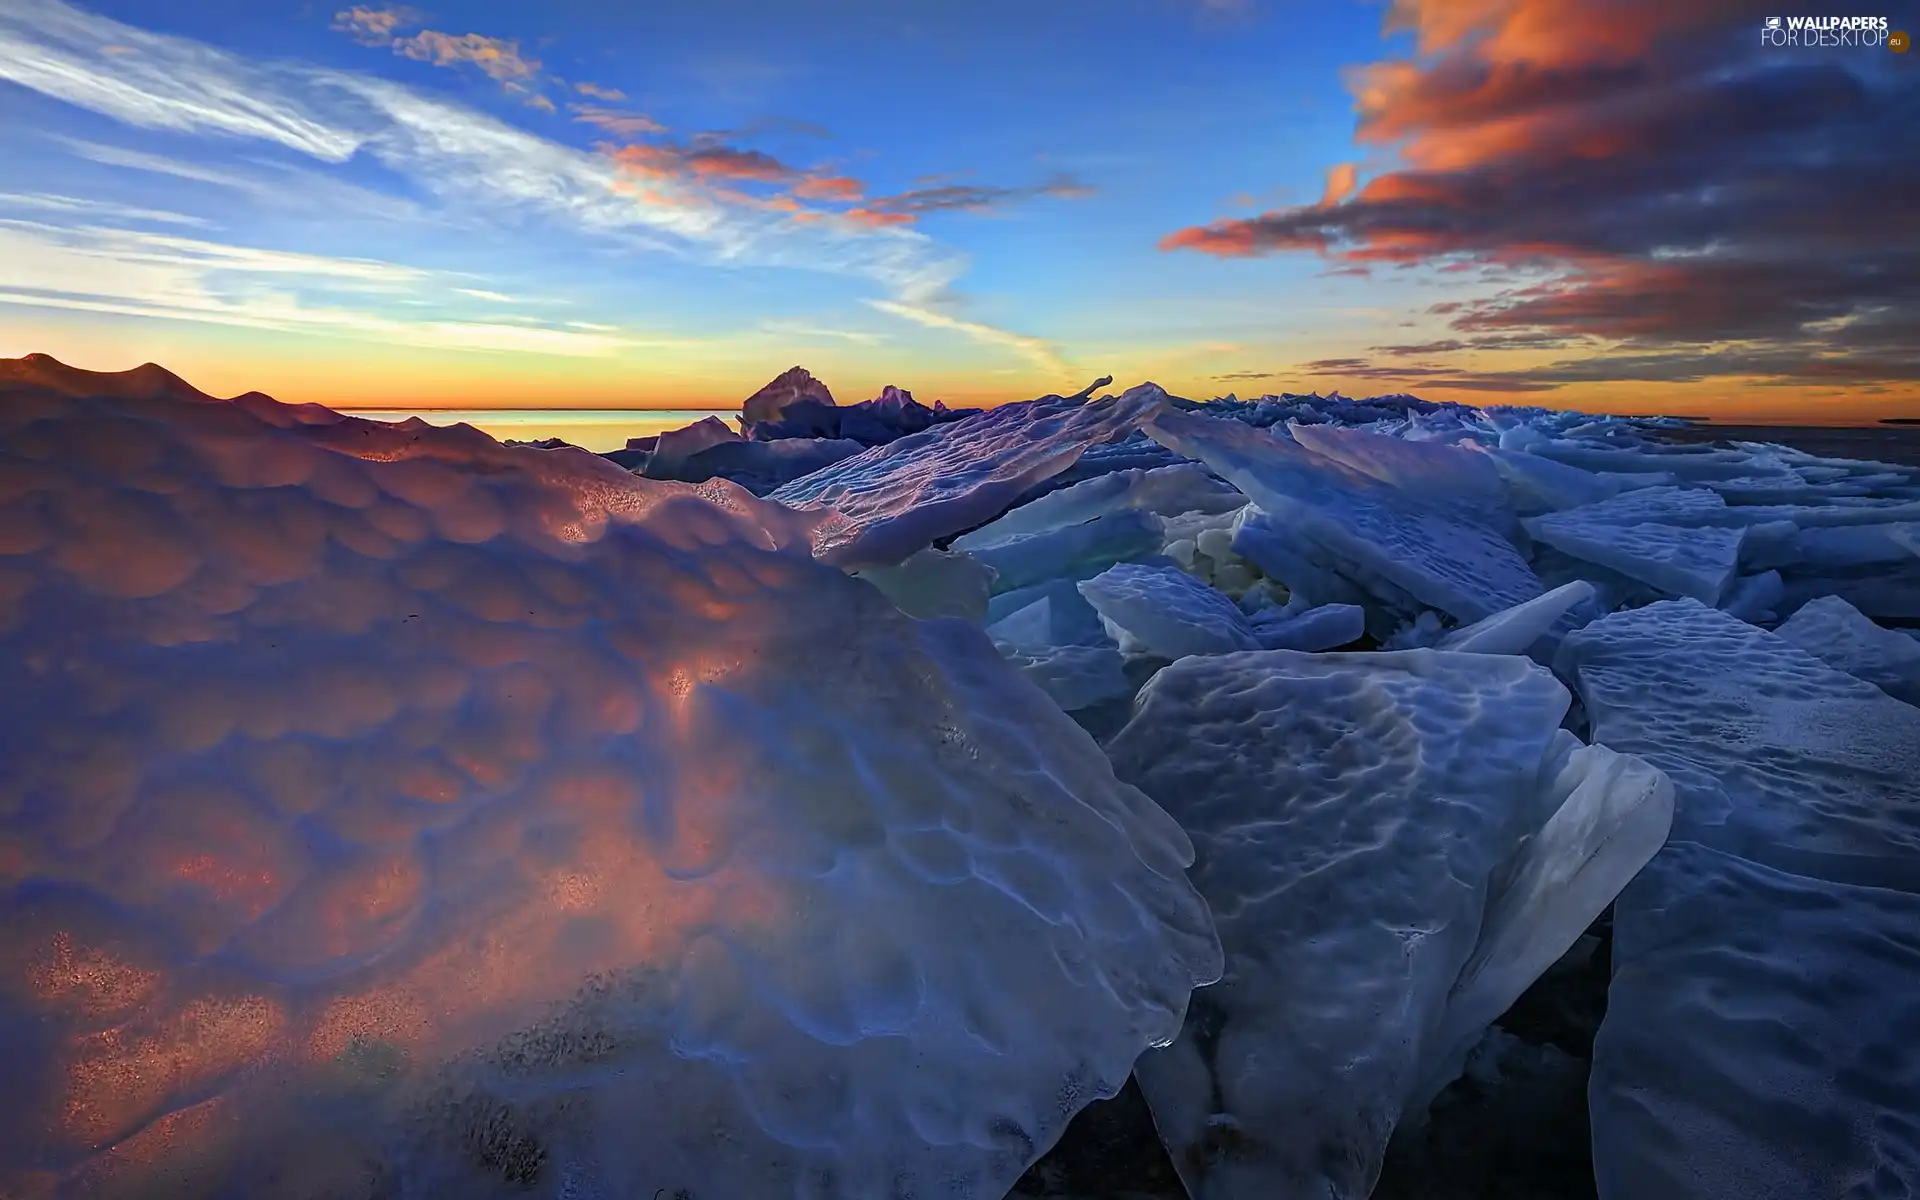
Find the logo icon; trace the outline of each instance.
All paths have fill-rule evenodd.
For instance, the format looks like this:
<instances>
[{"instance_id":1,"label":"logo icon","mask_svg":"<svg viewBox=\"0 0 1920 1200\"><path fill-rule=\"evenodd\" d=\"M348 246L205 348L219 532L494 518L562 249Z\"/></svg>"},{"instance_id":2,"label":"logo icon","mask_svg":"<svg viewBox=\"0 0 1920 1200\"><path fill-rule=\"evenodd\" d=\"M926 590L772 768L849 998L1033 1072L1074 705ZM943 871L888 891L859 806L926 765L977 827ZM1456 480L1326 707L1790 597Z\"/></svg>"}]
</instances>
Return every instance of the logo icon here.
<instances>
[{"instance_id":1,"label":"logo icon","mask_svg":"<svg viewBox=\"0 0 1920 1200\"><path fill-rule=\"evenodd\" d=\"M1766 18L1765 29L1768 31L1774 31L1781 28L1781 17L1774 16Z\"/></svg>"},{"instance_id":2,"label":"logo icon","mask_svg":"<svg viewBox=\"0 0 1920 1200\"><path fill-rule=\"evenodd\" d=\"M1900 54L1906 53L1910 45L1910 35L1904 31L1896 31L1889 34L1887 38L1888 47L1893 53Z\"/></svg>"}]
</instances>

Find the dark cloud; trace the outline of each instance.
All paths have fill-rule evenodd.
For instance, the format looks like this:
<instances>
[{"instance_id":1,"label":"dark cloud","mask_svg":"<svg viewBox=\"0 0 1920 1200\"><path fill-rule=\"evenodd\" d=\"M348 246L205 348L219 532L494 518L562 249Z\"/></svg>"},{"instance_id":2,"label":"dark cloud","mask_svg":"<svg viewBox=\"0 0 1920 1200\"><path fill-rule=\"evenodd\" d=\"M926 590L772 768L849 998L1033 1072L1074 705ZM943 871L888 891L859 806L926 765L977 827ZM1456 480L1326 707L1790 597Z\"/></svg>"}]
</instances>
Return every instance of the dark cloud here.
<instances>
[{"instance_id":1,"label":"dark cloud","mask_svg":"<svg viewBox=\"0 0 1920 1200\"><path fill-rule=\"evenodd\" d=\"M1433 305L1462 335L1604 339L1621 347L1623 366L1587 368L1612 378L1690 379L1750 372L1772 379L1910 380L1920 294L1920 159L1907 150L1920 110L1920 74L1880 47L1762 47L1758 9L1728 0L1517 0L1503 4L1399 0L1392 21L1417 33L1419 57L1376 64L1355 75L1360 141L1398 147L1405 165L1319 202L1177 231L1161 245L1230 257L1296 250L1321 253L1342 267L1373 264L1529 270L1533 277L1484 299ZM1525 376L1572 381L1579 371L1560 363ZM1510 348L1471 337L1457 350Z\"/></svg>"},{"instance_id":2,"label":"dark cloud","mask_svg":"<svg viewBox=\"0 0 1920 1200\"><path fill-rule=\"evenodd\" d=\"M1041 197L1084 198L1093 194L1093 189L1067 176L1057 176L1041 184L1018 187L1005 187L952 183L920 188L872 200L865 206L873 211L915 217L937 211L987 212L1018 202Z\"/></svg>"}]
</instances>

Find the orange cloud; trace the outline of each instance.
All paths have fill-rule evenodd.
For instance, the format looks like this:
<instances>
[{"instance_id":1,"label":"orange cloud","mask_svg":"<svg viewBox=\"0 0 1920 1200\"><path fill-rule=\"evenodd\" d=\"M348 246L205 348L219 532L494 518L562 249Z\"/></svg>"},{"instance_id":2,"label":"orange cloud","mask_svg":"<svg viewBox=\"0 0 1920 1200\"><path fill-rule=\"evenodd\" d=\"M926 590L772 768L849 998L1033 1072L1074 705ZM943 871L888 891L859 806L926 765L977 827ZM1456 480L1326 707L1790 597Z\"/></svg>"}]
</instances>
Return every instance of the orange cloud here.
<instances>
[{"instance_id":1,"label":"orange cloud","mask_svg":"<svg viewBox=\"0 0 1920 1200\"><path fill-rule=\"evenodd\" d=\"M1329 170L1324 193L1320 202L1322 206L1331 206L1345 199L1354 192L1357 182L1357 163L1346 162L1338 164Z\"/></svg>"},{"instance_id":2,"label":"orange cloud","mask_svg":"<svg viewBox=\"0 0 1920 1200\"><path fill-rule=\"evenodd\" d=\"M335 13L332 29L347 33L365 45L380 46L390 45L396 32L401 29L417 26L421 17L417 11L407 7L376 8L358 5Z\"/></svg>"},{"instance_id":3,"label":"orange cloud","mask_svg":"<svg viewBox=\"0 0 1920 1200\"><path fill-rule=\"evenodd\" d=\"M627 99L627 95L617 88L605 87L589 82L577 82L573 85L576 91L592 98L608 102L619 102Z\"/></svg>"},{"instance_id":4,"label":"orange cloud","mask_svg":"<svg viewBox=\"0 0 1920 1200\"><path fill-rule=\"evenodd\" d=\"M842 215L857 223L874 227L883 227L910 224L916 219L911 214L878 210L865 207L855 207L845 211Z\"/></svg>"},{"instance_id":5,"label":"orange cloud","mask_svg":"<svg viewBox=\"0 0 1920 1200\"><path fill-rule=\"evenodd\" d=\"M1336 167L1319 202L1176 230L1160 246L1227 257L1307 250L1346 264L1387 263L1462 272L1523 266L1550 279L1450 308L1454 329L1500 340L1529 331L1544 337L1598 337L1640 347L1635 372L1755 371L1782 381L1806 378L1920 380L1920 211L1903 198L1920 193L1920 162L1886 152L1896 126L1890 115L1920 105L1920 80L1861 50L1788 54L1762 47L1752 5L1725 0L1395 0L1387 28L1415 34L1417 56L1380 62L1350 73L1361 143L1396 149L1402 164L1357 187L1357 175ZM1562 365L1556 381L1597 377Z\"/></svg>"},{"instance_id":6,"label":"orange cloud","mask_svg":"<svg viewBox=\"0 0 1920 1200\"><path fill-rule=\"evenodd\" d=\"M516 41L494 38L472 33L457 36L431 30L424 30L409 37L397 38L391 43L394 51L406 57L439 66L472 65L500 83L523 82L536 77L542 65L539 60L523 57Z\"/></svg>"},{"instance_id":7,"label":"orange cloud","mask_svg":"<svg viewBox=\"0 0 1920 1200\"><path fill-rule=\"evenodd\" d=\"M793 190L796 195L807 198L852 203L861 200L864 191L862 183L858 180L847 176L812 176L797 183Z\"/></svg>"}]
</instances>

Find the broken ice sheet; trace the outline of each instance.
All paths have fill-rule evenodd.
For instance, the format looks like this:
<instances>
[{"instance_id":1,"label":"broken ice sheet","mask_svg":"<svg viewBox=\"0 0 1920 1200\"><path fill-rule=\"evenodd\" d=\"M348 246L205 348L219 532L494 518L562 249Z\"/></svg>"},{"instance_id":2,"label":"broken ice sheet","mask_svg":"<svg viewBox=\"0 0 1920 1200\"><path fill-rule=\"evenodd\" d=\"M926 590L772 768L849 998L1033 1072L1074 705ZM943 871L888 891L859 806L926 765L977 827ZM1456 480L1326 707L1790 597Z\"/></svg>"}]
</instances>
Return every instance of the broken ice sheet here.
<instances>
[{"instance_id":1,"label":"broken ice sheet","mask_svg":"<svg viewBox=\"0 0 1920 1200\"><path fill-rule=\"evenodd\" d=\"M1135 1071L1173 1158L1197 1200L1360 1200L1369 1193L1403 1105L1439 1067L1465 1023L1485 1022L1572 944L1659 839L1658 774L1602 751L1576 757L1559 728L1571 698L1546 670L1521 657L1417 651L1389 654L1308 654L1274 651L1187 658L1161 670L1142 691L1132 720L1106 744L1117 770L1176 815L1195 842L1194 881L1213 909L1228 960L1224 981L1197 994L1179 1041L1143 1056ZM1604 849L1624 824L1635 830L1612 856ZM1520 889L1503 907L1500 888Z\"/></svg>"},{"instance_id":2,"label":"broken ice sheet","mask_svg":"<svg viewBox=\"0 0 1920 1200\"><path fill-rule=\"evenodd\" d=\"M0 527L48 534L10 540L0 567L0 1033L6 1056L0 1194L47 1188L83 1195L554 1197L587 1178L607 1196L884 1197L949 1188L1000 1195L1084 1104L1119 1087L1141 1048L1175 1036L1190 989L1220 969L1208 912L1182 873L1192 847L1174 821L1115 777L1096 745L963 622L909 620L870 587L811 557L809 519L730 486L650 483L584 452L507 449L472 431L393 427L260 403L74 400L12 392L0 416Z\"/></svg>"},{"instance_id":3,"label":"broken ice sheet","mask_svg":"<svg viewBox=\"0 0 1920 1200\"><path fill-rule=\"evenodd\" d=\"M1100 614L1109 631L1116 634L1122 651L1174 659L1197 654L1218 654L1260 647L1247 618L1229 598L1177 568L1123 563L1077 585L1080 592Z\"/></svg>"},{"instance_id":4,"label":"broken ice sheet","mask_svg":"<svg viewBox=\"0 0 1920 1200\"><path fill-rule=\"evenodd\" d=\"M1889 1200L1920 1194L1920 1040L1920 896L1830 883L1773 870L1693 843L1670 843L1617 900L1607 1014L1595 1041L1589 1089L1596 1183L1601 1200L1803 1200L1829 1196Z\"/></svg>"},{"instance_id":5,"label":"broken ice sheet","mask_svg":"<svg viewBox=\"0 0 1920 1200\"><path fill-rule=\"evenodd\" d=\"M1464 621L1475 621L1540 594L1543 587L1511 542L1491 526L1448 509L1437 509L1396 488L1286 440L1235 421L1168 410L1152 420L1147 432L1159 442L1203 462L1247 495L1265 512L1317 545L1351 579L1390 600L1404 594ZM1348 596L1312 594L1315 602L1345 602ZM1295 584L1285 573L1272 571L1290 585ZM1246 556L1261 561L1251 548Z\"/></svg>"},{"instance_id":6,"label":"broken ice sheet","mask_svg":"<svg viewBox=\"0 0 1920 1200\"><path fill-rule=\"evenodd\" d=\"M1776 629L1777 634L1836 668L1875 685L1893 697L1920 706L1920 645L1898 632L1877 625L1840 597L1830 596L1809 601Z\"/></svg>"},{"instance_id":7,"label":"broken ice sheet","mask_svg":"<svg viewBox=\"0 0 1920 1200\"><path fill-rule=\"evenodd\" d=\"M1087 448L1133 430L1164 407L1167 394L1154 384L1142 384L1117 397L1081 404L1068 401L1032 401L1006 405L870 449L781 486L769 497L797 508L832 510L815 537L816 555L845 568L893 565L942 536L971 528L993 518L1031 486L1068 468Z\"/></svg>"},{"instance_id":8,"label":"broken ice sheet","mask_svg":"<svg viewBox=\"0 0 1920 1200\"><path fill-rule=\"evenodd\" d=\"M1688 599L1660 602L1604 617L1565 638L1555 668L1574 683L1593 724L1595 741L1645 759L1668 773L1677 789L1674 835L1777 867L1834 881L1920 890L1920 711L1819 660L1784 638Z\"/></svg>"}]
</instances>

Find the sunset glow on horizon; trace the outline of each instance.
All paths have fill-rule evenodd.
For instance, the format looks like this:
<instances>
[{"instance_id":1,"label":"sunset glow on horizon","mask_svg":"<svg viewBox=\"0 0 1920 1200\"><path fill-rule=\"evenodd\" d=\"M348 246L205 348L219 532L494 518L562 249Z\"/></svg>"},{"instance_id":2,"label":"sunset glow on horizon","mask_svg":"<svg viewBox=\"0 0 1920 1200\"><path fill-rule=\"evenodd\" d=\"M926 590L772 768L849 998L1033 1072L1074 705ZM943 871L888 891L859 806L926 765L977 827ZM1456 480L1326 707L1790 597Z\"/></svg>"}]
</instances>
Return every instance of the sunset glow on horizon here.
<instances>
[{"instance_id":1,"label":"sunset glow on horizon","mask_svg":"<svg viewBox=\"0 0 1920 1200\"><path fill-rule=\"evenodd\" d=\"M569 0L532 12L489 1L429 12L404 7L0 1L0 153L18 167L0 194L0 358L39 352L96 372L159 363L214 396L252 391L342 409L728 410L786 367L803 364L849 404L897 384L924 401L971 407L1148 378L1185 397L1319 391L1773 423L1856 424L1920 415L1919 249L1915 164L1883 152L1889 121L1915 93L1914 60L1858 47L1768 48L1742 5L1535 0L1378 5L1252 0L935 4L905 16L873 0L823 0L800 11L744 0L694 10L612 14Z\"/></svg>"}]
</instances>

